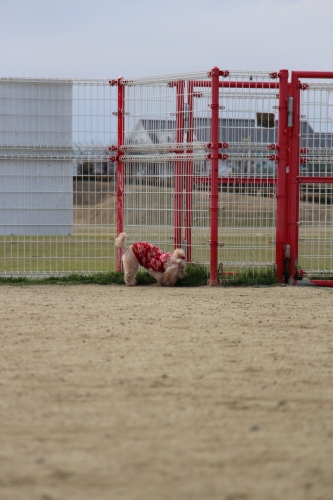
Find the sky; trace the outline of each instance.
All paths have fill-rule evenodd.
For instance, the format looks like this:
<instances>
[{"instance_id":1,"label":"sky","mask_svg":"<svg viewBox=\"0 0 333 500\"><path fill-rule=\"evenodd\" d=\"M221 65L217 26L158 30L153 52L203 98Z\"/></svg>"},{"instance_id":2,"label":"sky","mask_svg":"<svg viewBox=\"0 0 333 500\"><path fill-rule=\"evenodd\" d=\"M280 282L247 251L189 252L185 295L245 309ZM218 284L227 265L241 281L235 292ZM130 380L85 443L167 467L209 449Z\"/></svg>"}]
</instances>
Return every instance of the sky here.
<instances>
[{"instance_id":1,"label":"sky","mask_svg":"<svg viewBox=\"0 0 333 500\"><path fill-rule=\"evenodd\" d=\"M228 70L262 70L277 71L283 68L291 70L333 71L332 29L333 25L333 0L89 0L1 0L0 61L0 77L110 78L150 76L208 70L215 66Z\"/></svg>"}]
</instances>

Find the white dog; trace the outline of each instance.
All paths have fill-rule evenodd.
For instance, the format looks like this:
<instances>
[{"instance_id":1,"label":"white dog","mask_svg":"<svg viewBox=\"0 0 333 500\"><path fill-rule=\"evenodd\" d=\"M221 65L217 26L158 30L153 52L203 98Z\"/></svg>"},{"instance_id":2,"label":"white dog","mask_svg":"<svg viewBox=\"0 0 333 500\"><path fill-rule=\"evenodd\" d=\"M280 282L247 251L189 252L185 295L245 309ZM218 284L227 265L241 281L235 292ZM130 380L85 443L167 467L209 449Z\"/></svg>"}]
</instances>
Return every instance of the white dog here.
<instances>
[{"instance_id":1,"label":"white dog","mask_svg":"<svg viewBox=\"0 0 333 500\"><path fill-rule=\"evenodd\" d=\"M185 252L181 249L176 249L173 253L165 253L156 246L146 242L137 242L126 248L127 233L120 233L115 240L116 247L121 248L123 253L122 259L124 268L124 278L126 286L135 286L136 282L135 278L140 265L147 269L150 275L157 280L158 284L165 286L174 286L177 280L185 277Z\"/></svg>"}]
</instances>

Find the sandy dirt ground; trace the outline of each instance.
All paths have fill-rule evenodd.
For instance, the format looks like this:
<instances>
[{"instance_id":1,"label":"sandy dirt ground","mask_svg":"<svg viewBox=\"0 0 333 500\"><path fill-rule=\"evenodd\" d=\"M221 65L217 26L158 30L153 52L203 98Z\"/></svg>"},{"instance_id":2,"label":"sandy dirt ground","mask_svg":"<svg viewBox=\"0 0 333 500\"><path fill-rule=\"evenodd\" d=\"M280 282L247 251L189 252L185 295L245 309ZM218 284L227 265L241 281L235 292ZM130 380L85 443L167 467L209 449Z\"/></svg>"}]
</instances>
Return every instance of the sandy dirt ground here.
<instances>
[{"instance_id":1,"label":"sandy dirt ground","mask_svg":"<svg viewBox=\"0 0 333 500\"><path fill-rule=\"evenodd\" d=\"M0 500L7 500L284 500L333 500L333 290L300 287L216 288L211 287L166 289L155 286L128 288L117 286L44 286L0 286L1 307L0 331Z\"/></svg>"}]
</instances>

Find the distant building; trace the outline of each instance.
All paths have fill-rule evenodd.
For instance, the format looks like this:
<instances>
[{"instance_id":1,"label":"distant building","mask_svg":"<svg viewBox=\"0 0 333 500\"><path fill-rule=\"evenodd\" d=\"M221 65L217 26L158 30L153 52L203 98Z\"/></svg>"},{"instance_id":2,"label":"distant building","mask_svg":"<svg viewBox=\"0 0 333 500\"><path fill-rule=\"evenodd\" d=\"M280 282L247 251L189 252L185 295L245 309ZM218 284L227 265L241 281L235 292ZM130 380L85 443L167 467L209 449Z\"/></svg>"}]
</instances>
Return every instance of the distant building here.
<instances>
[{"instance_id":1,"label":"distant building","mask_svg":"<svg viewBox=\"0 0 333 500\"><path fill-rule=\"evenodd\" d=\"M231 175L262 175L272 177L276 177L276 162L264 157L270 152L265 146L278 143L278 122L275 118L274 113L256 113L256 118L219 118L219 142L229 144L230 148L224 151L228 153L242 153L243 159L236 159L230 158L224 161L219 160L219 177ZM154 153L152 146L156 145L156 155L160 144L176 143L176 120L141 119L126 138L125 144L130 145L149 146L149 154ZM300 126L301 135L300 146L310 148L333 148L333 134L329 133L315 132L307 121L302 120ZM154 176L173 176L173 165L160 163L148 164L138 162L126 166L128 175L132 175L135 178L149 175ZM193 142L209 143L211 139L211 118L197 117L193 121ZM202 161L195 165L195 175L208 175L210 171L210 161ZM326 165L324 166L309 164L308 167L301 167L306 170L331 172L332 168ZM262 154L262 158L254 159L251 153ZM254 145L258 145L257 150Z\"/></svg>"}]
</instances>

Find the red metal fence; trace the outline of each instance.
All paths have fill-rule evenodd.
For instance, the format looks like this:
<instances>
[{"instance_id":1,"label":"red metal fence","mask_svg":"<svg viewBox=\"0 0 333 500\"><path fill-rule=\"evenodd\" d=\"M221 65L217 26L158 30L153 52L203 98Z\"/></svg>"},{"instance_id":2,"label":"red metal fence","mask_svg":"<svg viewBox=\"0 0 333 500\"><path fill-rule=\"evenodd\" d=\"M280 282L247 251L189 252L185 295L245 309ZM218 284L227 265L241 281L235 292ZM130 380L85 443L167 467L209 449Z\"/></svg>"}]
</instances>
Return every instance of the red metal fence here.
<instances>
[{"instance_id":1,"label":"red metal fence","mask_svg":"<svg viewBox=\"0 0 333 500\"><path fill-rule=\"evenodd\" d=\"M289 71L284 69L277 72L232 72L215 67L209 72L127 80L123 78L109 83L118 86L118 148L111 160L118 162L117 207L117 233L128 228L133 238L150 235L158 245L172 238L174 247L185 246L187 261L209 264L211 285L217 285L222 271L235 273L239 269L260 269L274 266L280 282L331 285L333 272L332 253L332 187L333 121L329 117L330 111L333 73ZM173 212L173 222L162 217L162 212ZM222 216L223 203L227 203L228 218ZM271 195L274 205L262 204ZM209 246L209 257L205 256L204 243ZM207 217L207 203L203 196L209 199L209 221ZM150 232L142 229L149 219ZM117 269L121 270L121 258L118 254ZM307 81L319 78L320 83L312 84ZM169 194L173 199L173 205L168 204ZM209 231L209 240L203 243ZM299 252L300 240L303 251Z\"/></svg>"},{"instance_id":2,"label":"red metal fence","mask_svg":"<svg viewBox=\"0 0 333 500\"><path fill-rule=\"evenodd\" d=\"M245 71L223 70L216 67L209 71L133 79L91 80L0 78L1 123L0 138L0 274L6 276L41 276L74 272L93 273L122 268L121 256L110 243L110 235L125 230L132 241L145 240L153 242L167 251L182 245L188 262L205 264L210 272L210 282L214 285L233 274L274 269L279 280L286 283L330 286L333 281L333 72Z\"/></svg>"}]
</instances>

